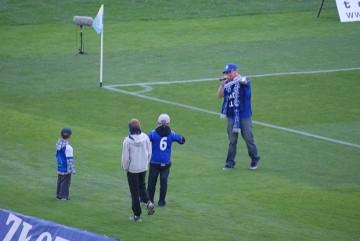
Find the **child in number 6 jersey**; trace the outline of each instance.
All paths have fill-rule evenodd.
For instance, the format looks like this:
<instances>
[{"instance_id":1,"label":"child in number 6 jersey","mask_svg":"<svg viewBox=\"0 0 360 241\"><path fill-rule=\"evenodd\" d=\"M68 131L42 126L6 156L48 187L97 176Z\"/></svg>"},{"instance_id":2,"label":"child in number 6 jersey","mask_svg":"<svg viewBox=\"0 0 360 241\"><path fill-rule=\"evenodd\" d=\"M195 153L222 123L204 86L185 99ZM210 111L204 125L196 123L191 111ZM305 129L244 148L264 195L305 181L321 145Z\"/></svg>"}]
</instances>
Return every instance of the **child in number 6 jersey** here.
<instances>
[{"instance_id":1,"label":"child in number 6 jersey","mask_svg":"<svg viewBox=\"0 0 360 241\"><path fill-rule=\"evenodd\" d=\"M167 183L171 165L171 148L173 142L177 142L180 144L184 144L186 139L182 136L171 130L169 126L170 122L170 117L166 114L161 114L158 119L158 125L156 129L148 133L148 137L152 143L152 155L150 161L150 165L148 179L148 188L147 188L150 200L154 203L154 196L158 177L160 174L160 190L158 204L159 207L164 207L166 204Z\"/></svg>"}]
</instances>

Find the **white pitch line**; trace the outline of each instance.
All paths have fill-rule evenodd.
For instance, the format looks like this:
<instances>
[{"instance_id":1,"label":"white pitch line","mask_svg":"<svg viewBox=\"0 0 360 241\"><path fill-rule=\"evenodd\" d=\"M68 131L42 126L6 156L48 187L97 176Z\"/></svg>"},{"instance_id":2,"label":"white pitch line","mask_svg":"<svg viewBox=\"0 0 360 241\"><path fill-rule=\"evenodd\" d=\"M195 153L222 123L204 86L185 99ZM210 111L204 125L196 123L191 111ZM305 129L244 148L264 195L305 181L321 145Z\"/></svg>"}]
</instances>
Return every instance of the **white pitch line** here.
<instances>
[{"instance_id":1,"label":"white pitch line","mask_svg":"<svg viewBox=\"0 0 360 241\"><path fill-rule=\"evenodd\" d=\"M109 90L126 94L150 100L159 102L173 105L189 109L207 113L210 114L215 114L219 115L219 113L192 106L187 105L175 102L165 100L153 97L142 95L137 92L130 92L119 89L113 87L107 86L103 86L103 88Z\"/></svg>"},{"instance_id":2,"label":"white pitch line","mask_svg":"<svg viewBox=\"0 0 360 241\"><path fill-rule=\"evenodd\" d=\"M169 84L184 83L202 82L204 81L217 80L212 78L206 79L190 80L176 81L163 82L141 83L124 84L118 85L113 85L103 86L103 88L109 90L126 94L150 100L173 105L214 115L221 115L217 112L216 112L196 107L175 102L152 97L139 94L153 90L149 85ZM284 127L261 122L253 121L253 123L263 126L284 131L314 138L330 142L353 147L360 148L360 145L330 138L325 137L297 130ZM252 77L263 77L285 75L308 74L321 73L336 72L341 71L360 70L360 66L359 68L354 68L331 70L312 71L306 72L300 72L278 73L268 74L249 76ZM137 86L141 86L145 89L135 92L131 92L119 89L118 87L133 86Z\"/></svg>"},{"instance_id":3,"label":"white pitch line","mask_svg":"<svg viewBox=\"0 0 360 241\"><path fill-rule=\"evenodd\" d=\"M315 74L320 73L329 73L345 71L360 70L360 67L355 67L353 68L346 68L330 70L307 71L299 72L290 72L278 73L262 74L254 75L250 75L248 76L252 78L269 77L275 76L294 75ZM185 80L166 81L154 82L133 83L128 84L124 84L108 85L110 87L120 87L135 86L142 85L140 86L157 85L175 84L188 83L202 82L218 80L218 78L203 78L205 79Z\"/></svg>"},{"instance_id":4,"label":"white pitch line","mask_svg":"<svg viewBox=\"0 0 360 241\"><path fill-rule=\"evenodd\" d=\"M292 133L294 133L322 140L330 142L339 144L353 147L360 148L360 145L347 142L330 138L325 137L318 135L313 134L297 130L284 127L260 122L254 121L252 122L263 126L264 126L276 129L281 130Z\"/></svg>"},{"instance_id":5,"label":"white pitch line","mask_svg":"<svg viewBox=\"0 0 360 241\"><path fill-rule=\"evenodd\" d=\"M274 76L291 75L297 75L310 74L325 73L329 73L345 71L360 70L360 67L356 67L352 68L345 68L341 69L327 70L309 71L303 72L291 72L279 73L267 74L263 74L251 76L249 77L267 77Z\"/></svg>"}]
</instances>

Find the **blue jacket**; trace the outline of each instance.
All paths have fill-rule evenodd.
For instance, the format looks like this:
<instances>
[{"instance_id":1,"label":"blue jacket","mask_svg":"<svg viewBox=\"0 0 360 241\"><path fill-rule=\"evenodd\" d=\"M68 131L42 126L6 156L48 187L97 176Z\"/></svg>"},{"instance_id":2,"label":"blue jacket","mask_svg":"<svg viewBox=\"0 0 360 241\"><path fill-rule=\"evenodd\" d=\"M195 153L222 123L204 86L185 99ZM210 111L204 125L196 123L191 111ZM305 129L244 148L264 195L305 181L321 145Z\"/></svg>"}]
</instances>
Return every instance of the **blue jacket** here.
<instances>
[{"instance_id":1,"label":"blue jacket","mask_svg":"<svg viewBox=\"0 0 360 241\"><path fill-rule=\"evenodd\" d=\"M184 144L185 142L185 138L171 130L170 127L164 125L160 125L154 130L148 133L149 138L152 143L152 155L150 161L150 163L166 165L171 163L171 150L172 144L174 141L179 143L180 144Z\"/></svg>"},{"instance_id":2,"label":"blue jacket","mask_svg":"<svg viewBox=\"0 0 360 241\"><path fill-rule=\"evenodd\" d=\"M249 117L252 115L251 104L251 90L250 81L245 85L241 84L240 87L239 93L240 95L240 99L239 112L240 118L244 118Z\"/></svg>"},{"instance_id":3,"label":"blue jacket","mask_svg":"<svg viewBox=\"0 0 360 241\"><path fill-rule=\"evenodd\" d=\"M73 174L75 173L75 170L73 156L73 149L68 140L66 140L61 138L57 141L56 146L56 150L57 166L58 166L57 170L58 174L62 175Z\"/></svg>"},{"instance_id":4,"label":"blue jacket","mask_svg":"<svg viewBox=\"0 0 360 241\"><path fill-rule=\"evenodd\" d=\"M240 84L239 92L234 94L234 90L235 86L234 85L229 88L231 88L231 92L229 94L229 100L228 104L226 108L227 108L226 114L228 118L234 118L234 111L232 107L233 105L234 97L237 93L239 96L239 105L238 110L239 116L240 118L244 118L252 116L251 103L251 91L250 80L246 85L244 84Z\"/></svg>"}]
</instances>

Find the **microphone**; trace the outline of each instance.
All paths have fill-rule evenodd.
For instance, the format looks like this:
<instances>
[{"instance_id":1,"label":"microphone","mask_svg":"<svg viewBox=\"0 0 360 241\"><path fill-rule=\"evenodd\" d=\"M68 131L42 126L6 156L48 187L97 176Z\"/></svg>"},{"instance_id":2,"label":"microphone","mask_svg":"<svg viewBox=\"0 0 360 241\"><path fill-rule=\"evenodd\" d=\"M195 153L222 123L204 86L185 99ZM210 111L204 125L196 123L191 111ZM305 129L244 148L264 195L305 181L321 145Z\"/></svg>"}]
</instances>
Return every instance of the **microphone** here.
<instances>
[{"instance_id":1,"label":"microphone","mask_svg":"<svg viewBox=\"0 0 360 241\"><path fill-rule=\"evenodd\" d=\"M93 22L93 18L92 17L82 16L75 16L73 20L74 23L81 26L92 26Z\"/></svg>"},{"instance_id":2,"label":"microphone","mask_svg":"<svg viewBox=\"0 0 360 241\"><path fill-rule=\"evenodd\" d=\"M228 79L225 77L221 77L223 78L219 78L219 81L222 81Z\"/></svg>"}]
</instances>

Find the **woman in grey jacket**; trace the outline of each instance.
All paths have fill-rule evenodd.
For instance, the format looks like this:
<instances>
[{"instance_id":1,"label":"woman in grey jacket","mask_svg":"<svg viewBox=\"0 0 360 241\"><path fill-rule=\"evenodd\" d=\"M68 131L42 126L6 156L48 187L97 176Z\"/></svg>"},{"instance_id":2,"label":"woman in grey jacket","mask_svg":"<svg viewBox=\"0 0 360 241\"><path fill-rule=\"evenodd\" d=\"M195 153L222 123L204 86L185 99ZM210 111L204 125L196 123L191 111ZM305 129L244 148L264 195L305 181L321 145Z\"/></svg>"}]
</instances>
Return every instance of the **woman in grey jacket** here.
<instances>
[{"instance_id":1,"label":"woman in grey jacket","mask_svg":"<svg viewBox=\"0 0 360 241\"><path fill-rule=\"evenodd\" d=\"M129 130L130 134L126 137L123 143L122 156L122 169L127 172L127 177L132 200L132 207L133 215L129 219L136 222L141 222L141 217L140 219L141 214L140 199L146 202L147 209L148 215L154 214L154 204L150 201L148 193L146 189L145 180L146 172L148 168L148 164L152 153L151 143L147 135L141 132L140 123L137 119L131 119L128 125Z\"/></svg>"}]
</instances>

